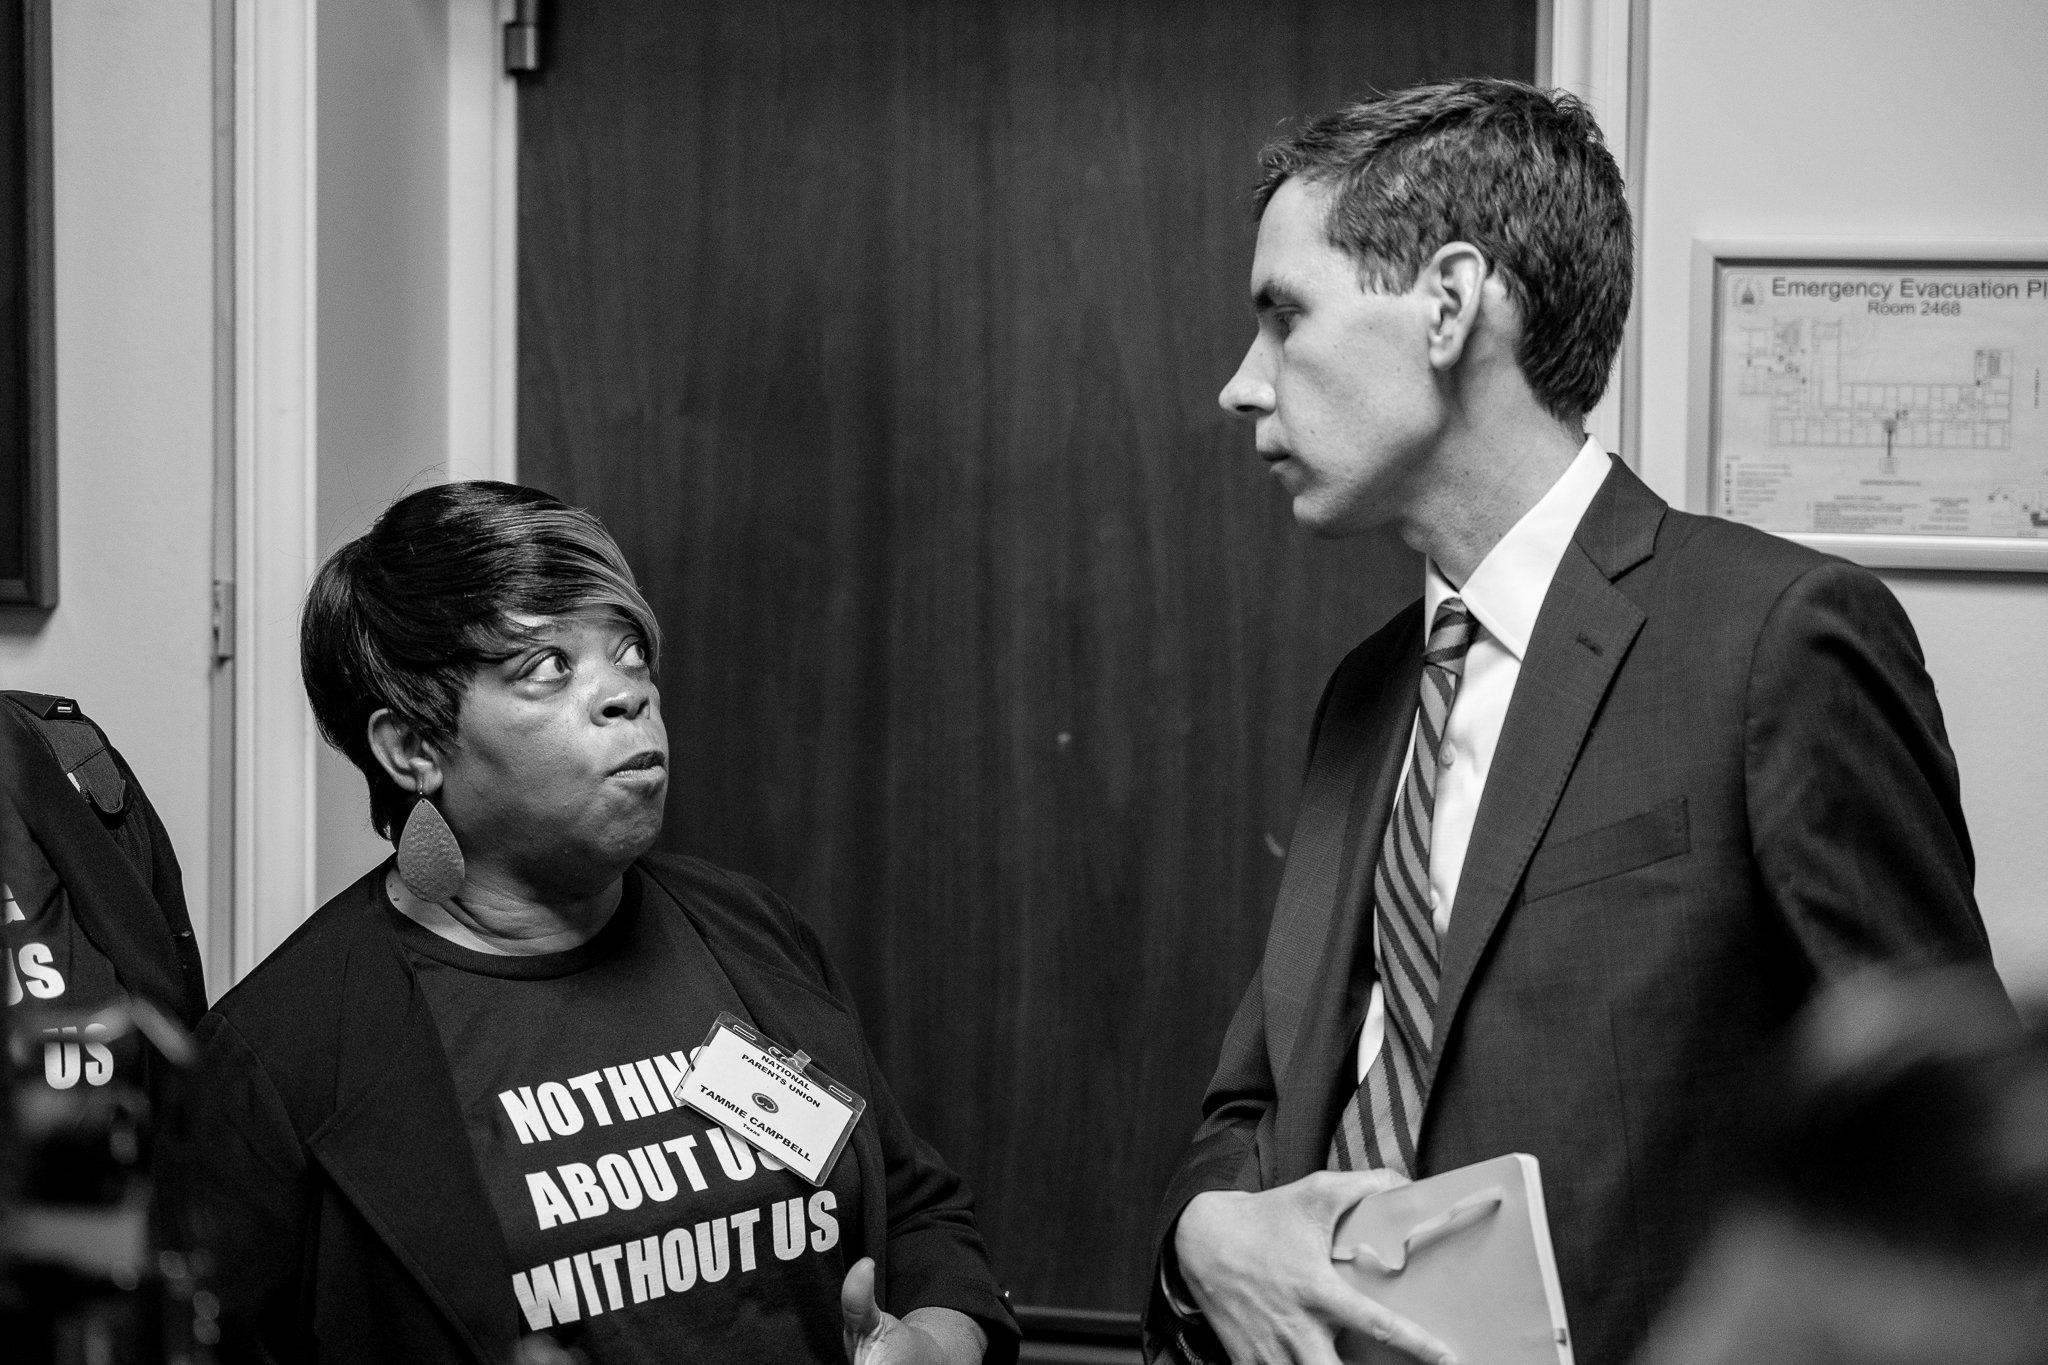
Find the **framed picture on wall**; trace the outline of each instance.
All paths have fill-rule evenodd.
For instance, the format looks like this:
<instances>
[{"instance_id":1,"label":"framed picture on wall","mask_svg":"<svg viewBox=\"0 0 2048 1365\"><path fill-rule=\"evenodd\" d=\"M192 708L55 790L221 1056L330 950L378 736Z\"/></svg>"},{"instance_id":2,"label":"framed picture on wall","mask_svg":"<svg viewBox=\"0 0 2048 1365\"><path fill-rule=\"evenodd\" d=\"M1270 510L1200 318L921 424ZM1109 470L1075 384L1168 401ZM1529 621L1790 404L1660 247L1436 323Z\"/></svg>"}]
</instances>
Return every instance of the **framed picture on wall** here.
<instances>
[{"instance_id":1,"label":"framed picture on wall","mask_svg":"<svg viewBox=\"0 0 2048 1365\"><path fill-rule=\"evenodd\" d=\"M0 606L53 607L57 600L57 531L54 373L50 0L0 0Z\"/></svg>"},{"instance_id":2,"label":"framed picture on wall","mask_svg":"<svg viewBox=\"0 0 2048 1365\"><path fill-rule=\"evenodd\" d=\"M1983 244L1698 240L1694 252L1690 470L1695 506L1875 567L2048 571L2048 407L2044 407L2044 369L2048 369L2048 242Z\"/></svg>"}]
</instances>

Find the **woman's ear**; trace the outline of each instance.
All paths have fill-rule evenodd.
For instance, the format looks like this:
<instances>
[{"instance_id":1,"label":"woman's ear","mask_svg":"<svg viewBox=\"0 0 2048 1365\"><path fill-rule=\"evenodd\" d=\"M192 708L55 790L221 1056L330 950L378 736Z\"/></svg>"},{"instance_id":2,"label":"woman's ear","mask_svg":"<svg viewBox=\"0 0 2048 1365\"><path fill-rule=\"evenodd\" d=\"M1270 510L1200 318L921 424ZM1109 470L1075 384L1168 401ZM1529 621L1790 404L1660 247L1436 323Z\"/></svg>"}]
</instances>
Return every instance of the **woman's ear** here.
<instances>
[{"instance_id":1,"label":"woman's ear","mask_svg":"<svg viewBox=\"0 0 2048 1365\"><path fill-rule=\"evenodd\" d=\"M1418 284L1430 306L1428 338L1430 364L1437 370L1447 372L1456 368L1479 322L1482 309L1482 292L1491 269L1479 247L1457 240L1438 249L1422 269Z\"/></svg>"},{"instance_id":2,"label":"woman's ear","mask_svg":"<svg viewBox=\"0 0 2048 1365\"><path fill-rule=\"evenodd\" d=\"M375 711L367 722L367 736L370 749L380 765L400 788L418 795L429 796L441 786L443 776L435 748L413 726L388 707Z\"/></svg>"}]
</instances>

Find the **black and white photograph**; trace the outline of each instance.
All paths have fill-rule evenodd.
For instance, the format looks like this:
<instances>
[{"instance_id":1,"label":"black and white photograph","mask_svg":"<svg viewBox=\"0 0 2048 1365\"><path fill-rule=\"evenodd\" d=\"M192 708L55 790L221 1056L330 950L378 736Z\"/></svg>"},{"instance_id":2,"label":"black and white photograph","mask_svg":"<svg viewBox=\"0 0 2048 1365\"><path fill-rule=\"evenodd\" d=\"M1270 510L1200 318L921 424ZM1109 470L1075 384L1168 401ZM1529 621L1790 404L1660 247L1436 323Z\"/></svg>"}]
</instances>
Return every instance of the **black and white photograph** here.
<instances>
[{"instance_id":1,"label":"black and white photograph","mask_svg":"<svg viewBox=\"0 0 2048 1365\"><path fill-rule=\"evenodd\" d=\"M2048 9L2034 0L193 0L0 0L0 1361L52 1365L2048 1365L2048 176Z\"/></svg>"}]
</instances>

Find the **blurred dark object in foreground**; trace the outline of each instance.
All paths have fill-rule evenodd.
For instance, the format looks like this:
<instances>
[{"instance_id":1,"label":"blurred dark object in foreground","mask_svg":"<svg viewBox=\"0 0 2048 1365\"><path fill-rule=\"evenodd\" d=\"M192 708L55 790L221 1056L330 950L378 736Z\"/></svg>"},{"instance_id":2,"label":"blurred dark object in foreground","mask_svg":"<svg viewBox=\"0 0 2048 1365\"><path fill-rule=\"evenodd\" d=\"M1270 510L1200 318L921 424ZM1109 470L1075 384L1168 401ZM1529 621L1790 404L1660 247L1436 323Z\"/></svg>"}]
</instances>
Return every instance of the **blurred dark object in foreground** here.
<instances>
[{"instance_id":1,"label":"blurred dark object in foreground","mask_svg":"<svg viewBox=\"0 0 2048 1365\"><path fill-rule=\"evenodd\" d=\"M2048 1365L2048 1030L2039 1018L2022 1025L1996 984L1963 971L1859 977L1821 997L1802 1018L1771 1088L1759 1095L1763 1131L1743 1185L1637 1365Z\"/></svg>"},{"instance_id":2,"label":"blurred dark object in foreground","mask_svg":"<svg viewBox=\"0 0 2048 1365\"><path fill-rule=\"evenodd\" d=\"M190 1059L189 1029L206 1010L203 973L168 832L129 764L72 697L0 690L0 976L7 992L0 1022L0 1359L31 1365L150 1365L206 1361L216 1325L202 1261L162 1230L187 1220L158 1217L164 1183L151 1158Z\"/></svg>"},{"instance_id":3,"label":"blurred dark object in foreground","mask_svg":"<svg viewBox=\"0 0 2048 1365\"><path fill-rule=\"evenodd\" d=\"M0 1340L6 1361L33 1365L207 1365L218 1334L204 1257L165 1240L151 1161L160 1118L143 1086L118 1077L105 1084L54 1088L44 1082L44 1051L51 1036L90 1038L113 1044L134 1035L153 1051L159 1100L173 1096L192 1047L182 1028L146 1002L131 1001L89 1013L17 1005L3 1011L6 1050L0 1056Z\"/></svg>"}]
</instances>

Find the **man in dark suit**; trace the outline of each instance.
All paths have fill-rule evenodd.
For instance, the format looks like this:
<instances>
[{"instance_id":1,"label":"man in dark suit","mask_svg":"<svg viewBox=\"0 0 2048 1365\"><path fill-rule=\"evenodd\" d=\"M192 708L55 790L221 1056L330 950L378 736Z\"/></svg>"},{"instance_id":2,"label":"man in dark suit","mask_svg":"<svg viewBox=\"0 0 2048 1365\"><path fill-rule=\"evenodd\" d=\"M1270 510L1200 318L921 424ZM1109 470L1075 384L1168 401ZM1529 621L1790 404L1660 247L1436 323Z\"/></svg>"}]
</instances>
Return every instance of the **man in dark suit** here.
<instances>
[{"instance_id":1,"label":"man in dark suit","mask_svg":"<svg viewBox=\"0 0 2048 1365\"><path fill-rule=\"evenodd\" d=\"M1762 1052L1815 986L1873 962L1989 964L1953 760L1911 625L1883 585L1866 571L1735 524L1674 511L1582 433L1621 337L1632 280L1630 223L1620 176L1584 106L1513 82L1472 81L1408 90L1311 121L1266 150L1251 290L1259 331L1220 401L1248 421L1300 524L1323 536L1388 525L1427 559L1424 597L1352 652L1333 675L1316 718L1309 769L1263 962L1227 1035L1193 1147L1164 1202L1160 1270L1145 1319L1148 1354L1191 1360L1334 1362L1341 1334L1367 1332L1422 1360L1442 1359L1439 1343L1340 1282L1327 1257L1336 1218L1365 1193L1511 1151L1538 1157L1578 1365L1621 1365L1642 1337L1700 1237L1710 1192L1747 1124L1747 1080Z\"/></svg>"}]
</instances>

